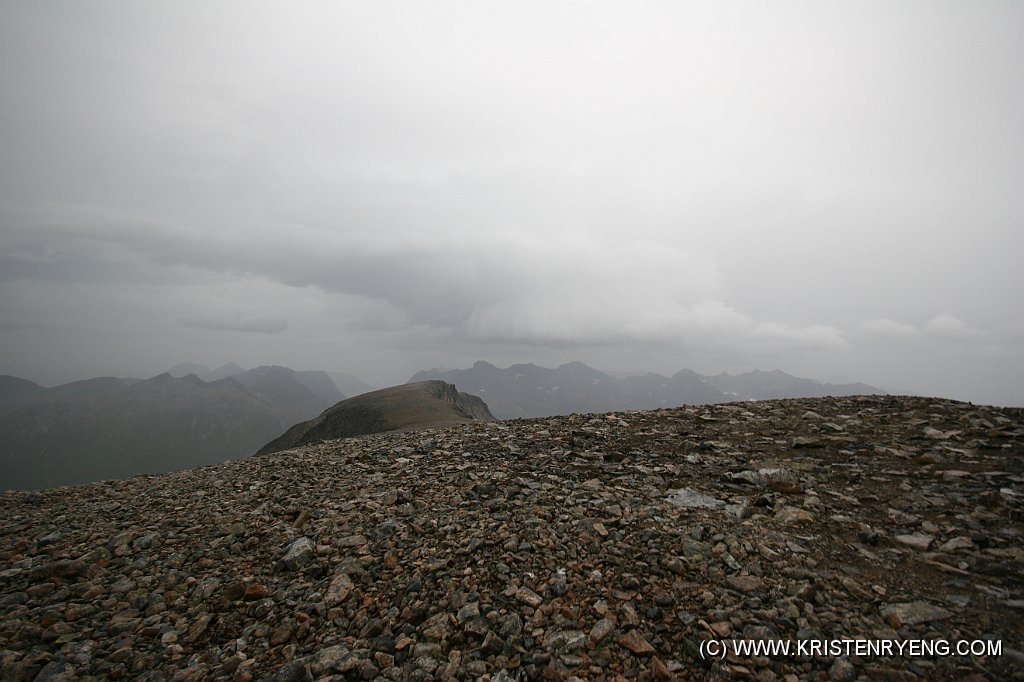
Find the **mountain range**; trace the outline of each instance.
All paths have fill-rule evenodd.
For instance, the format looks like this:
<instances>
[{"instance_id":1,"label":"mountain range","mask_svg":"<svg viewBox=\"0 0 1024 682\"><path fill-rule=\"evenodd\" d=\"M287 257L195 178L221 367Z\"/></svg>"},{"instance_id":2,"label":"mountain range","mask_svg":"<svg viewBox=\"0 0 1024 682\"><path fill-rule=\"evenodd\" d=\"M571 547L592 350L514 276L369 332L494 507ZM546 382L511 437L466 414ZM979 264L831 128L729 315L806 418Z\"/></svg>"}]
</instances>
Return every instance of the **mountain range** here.
<instances>
[{"instance_id":1,"label":"mountain range","mask_svg":"<svg viewBox=\"0 0 1024 682\"><path fill-rule=\"evenodd\" d=\"M370 393L369 386L351 375L265 366L247 370L232 362L214 370L197 364L180 365L147 380L101 377L47 388L18 377L0 376L0 489L47 487L176 470L244 457L261 449L380 431L424 427L470 419L535 417L761 399L883 393L865 384L832 385L795 377L780 371L703 376L686 369L668 377L652 373L615 377L576 361L551 369L523 363L503 369L481 361L468 369L418 371L408 383L453 384L444 390L391 388ZM361 400L346 400L340 385L360 394Z\"/></svg>"},{"instance_id":2,"label":"mountain range","mask_svg":"<svg viewBox=\"0 0 1024 682\"><path fill-rule=\"evenodd\" d=\"M345 398L325 372L297 372L285 367L265 366L206 382L193 373L177 378L169 372L144 380L103 377L47 388L17 377L0 376L0 489L47 487L176 470L247 456L297 422L306 420Z\"/></svg>"},{"instance_id":3,"label":"mountain range","mask_svg":"<svg viewBox=\"0 0 1024 682\"><path fill-rule=\"evenodd\" d=\"M757 370L733 376L725 373L711 376L701 375L690 370L682 370L669 377L654 373L640 374L618 378L576 361L552 369L530 364L518 364L502 369L481 360L468 369L420 371L410 378L410 382L436 379L454 384L459 390L481 397L498 419L520 418L633 409L653 409L690 404L705 404L779 398L802 398L885 393L879 389L865 384L828 384L796 377L778 370L768 372Z\"/></svg>"},{"instance_id":4,"label":"mountain range","mask_svg":"<svg viewBox=\"0 0 1024 682\"><path fill-rule=\"evenodd\" d=\"M178 378L191 374L195 374L204 381L209 382L229 377L236 377L248 371L234 362L229 362L215 369L210 368L200 364L188 362L177 365L168 370L171 375ZM295 371L300 377L314 375L321 376L325 374L329 377L335 388L343 394L351 397L374 390L374 387L364 382L354 375L342 372ZM321 382L321 378L317 378L314 382Z\"/></svg>"}]
</instances>

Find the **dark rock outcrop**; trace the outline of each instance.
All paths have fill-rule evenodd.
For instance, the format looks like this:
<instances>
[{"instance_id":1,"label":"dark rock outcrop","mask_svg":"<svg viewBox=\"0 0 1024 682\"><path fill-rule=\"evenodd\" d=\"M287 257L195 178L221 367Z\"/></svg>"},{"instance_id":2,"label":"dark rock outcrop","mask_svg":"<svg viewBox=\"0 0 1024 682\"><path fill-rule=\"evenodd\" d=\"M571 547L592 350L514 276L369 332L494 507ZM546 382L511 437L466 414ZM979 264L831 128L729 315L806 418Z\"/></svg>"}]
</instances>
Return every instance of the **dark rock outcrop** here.
<instances>
[{"instance_id":1,"label":"dark rock outcrop","mask_svg":"<svg viewBox=\"0 0 1024 682\"><path fill-rule=\"evenodd\" d=\"M340 402L313 419L295 425L284 434L266 445L260 450L260 454L280 451L319 441L391 431L431 428L475 421L494 421L487 405L479 397L459 392L456 387L443 381L431 380L392 387L364 394Z\"/></svg>"}]
</instances>

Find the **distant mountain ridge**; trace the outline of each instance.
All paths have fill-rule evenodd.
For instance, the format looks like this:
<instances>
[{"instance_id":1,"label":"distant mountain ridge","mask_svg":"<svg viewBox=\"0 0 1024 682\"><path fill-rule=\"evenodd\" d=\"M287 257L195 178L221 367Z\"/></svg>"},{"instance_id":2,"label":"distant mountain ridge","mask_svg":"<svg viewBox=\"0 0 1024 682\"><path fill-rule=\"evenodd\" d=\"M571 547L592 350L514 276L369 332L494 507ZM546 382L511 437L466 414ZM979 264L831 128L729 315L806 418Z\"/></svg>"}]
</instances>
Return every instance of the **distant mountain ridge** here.
<instances>
[{"instance_id":1,"label":"distant mountain ridge","mask_svg":"<svg viewBox=\"0 0 1024 682\"><path fill-rule=\"evenodd\" d=\"M442 381L428 380L377 390L340 402L313 419L293 426L284 434L261 448L259 454L271 453L321 441L389 431L439 427L475 421L494 421L493 416L484 402L479 397L460 392L452 385Z\"/></svg>"},{"instance_id":2,"label":"distant mountain ridge","mask_svg":"<svg viewBox=\"0 0 1024 682\"><path fill-rule=\"evenodd\" d=\"M351 374L342 372L306 371L289 370L294 372L306 387L331 404L343 399L373 390L374 388ZM188 362L179 364L169 369L168 373L177 378L183 377L189 374L194 374L204 381L210 382L229 377L237 377L249 371L232 361L214 369L195 363Z\"/></svg>"},{"instance_id":3,"label":"distant mountain ridge","mask_svg":"<svg viewBox=\"0 0 1024 682\"><path fill-rule=\"evenodd\" d=\"M134 381L108 377L102 377L72 382L51 388L45 388L28 380L3 374L0 378L0 416L22 408L37 404L58 402L113 393L124 389Z\"/></svg>"},{"instance_id":4,"label":"distant mountain ridge","mask_svg":"<svg viewBox=\"0 0 1024 682\"><path fill-rule=\"evenodd\" d=\"M458 422L465 419L530 417L761 399L884 393L866 384L825 384L776 371L704 376L685 369L670 377L651 373L617 378L576 361L551 369L523 363L504 369L479 361L469 369L419 372L409 381L454 385L432 397L451 404L434 413L420 395L413 400L394 388L360 394L361 401L349 403L337 386L339 376L358 390L367 386L354 377L268 365L245 371L233 362L214 370L195 365L178 366L175 370L200 369L209 379L227 373L227 377L207 382L192 372L176 378L169 372L145 380L102 377L46 388L19 377L0 376L0 489L46 487L175 470L246 456L295 427L320 419L336 407L350 403L315 425L298 430L324 439L350 435L341 422L354 420L356 431L399 429ZM365 411L345 412L354 405Z\"/></svg>"},{"instance_id":5,"label":"distant mountain ridge","mask_svg":"<svg viewBox=\"0 0 1024 682\"><path fill-rule=\"evenodd\" d=\"M747 400L758 400L784 398L811 398L815 397L878 394L886 394L884 390L862 383L835 384L819 382L811 379L795 377L779 370L767 371L755 370L734 376L724 373L706 378L730 399Z\"/></svg>"},{"instance_id":6,"label":"distant mountain ridge","mask_svg":"<svg viewBox=\"0 0 1024 682\"><path fill-rule=\"evenodd\" d=\"M168 372L143 381L97 378L47 389L17 377L0 376L0 489L46 487L182 469L247 456L297 422L311 418L345 397L324 372L296 372L286 367L266 366L207 383L192 373L176 379Z\"/></svg>"},{"instance_id":7,"label":"distant mountain ridge","mask_svg":"<svg viewBox=\"0 0 1024 682\"><path fill-rule=\"evenodd\" d=\"M345 399L344 395L339 391L326 373L317 371L297 371L281 366L262 366L230 377L275 409L287 422L292 423L306 419L328 406Z\"/></svg>"},{"instance_id":8,"label":"distant mountain ridge","mask_svg":"<svg viewBox=\"0 0 1024 682\"><path fill-rule=\"evenodd\" d=\"M796 377L777 370L766 372L756 370L734 376L725 373L714 376L706 376L684 369L669 377L653 373L616 378L580 362L571 362L552 369L530 364L517 364L504 369L479 360L471 368L441 371L436 369L417 372L409 381L414 382L435 379L452 383L460 390L480 397L486 401L493 414L500 419L535 417L628 409L653 409L690 404L706 404L757 399L800 398L865 394L885 394L880 389L864 384L828 384Z\"/></svg>"},{"instance_id":9,"label":"distant mountain ridge","mask_svg":"<svg viewBox=\"0 0 1024 682\"><path fill-rule=\"evenodd\" d=\"M378 388L368 384L352 374L340 372L326 372L337 388L347 396L352 397L375 390Z\"/></svg>"}]
</instances>

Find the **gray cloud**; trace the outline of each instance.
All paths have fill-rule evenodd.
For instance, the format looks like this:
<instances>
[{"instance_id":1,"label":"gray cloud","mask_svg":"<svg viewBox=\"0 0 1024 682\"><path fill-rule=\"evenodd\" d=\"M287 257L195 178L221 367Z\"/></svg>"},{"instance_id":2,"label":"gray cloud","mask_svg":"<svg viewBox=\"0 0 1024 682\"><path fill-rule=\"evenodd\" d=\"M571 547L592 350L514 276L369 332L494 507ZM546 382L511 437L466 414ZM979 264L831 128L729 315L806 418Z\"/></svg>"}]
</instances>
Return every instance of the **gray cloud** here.
<instances>
[{"instance_id":1,"label":"gray cloud","mask_svg":"<svg viewBox=\"0 0 1024 682\"><path fill-rule=\"evenodd\" d=\"M874 318L872 319L863 321L861 325L862 329L868 333L876 336L897 339L909 339L918 337L922 332L912 325L898 322L885 318Z\"/></svg>"},{"instance_id":2,"label":"gray cloud","mask_svg":"<svg viewBox=\"0 0 1024 682\"><path fill-rule=\"evenodd\" d=\"M117 216L94 223L92 216L103 211L89 206L81 219L76 214L82 207L59 207L59 219L43 218L23 232L21 241L35 243L40 253L53 253L61 244L74 243L75 260L90 252L95 263L110 262L123 255L130 264L143 257L152 263L266 278L293 287L313 286L325 292L363 296L388 302L411 322L441 328L472 342L567 347L676 342L684 346L722 345L743 347L845 350L848 346L839 329L825 325L794 326L772 321L758 321L718 299L723 289L715 259L663 243L621 240L602 235L582 239L573 237L492 236L487 239L439 240L406 236L354 235L291 226L290 231L264 236L260 241L213 239L200 233L160 226L147 219ZM209 318L182 320L188 326L207 329L265 331L262 324L227 323L217 314ZM53 269L58 277L69 277L76 271L66 262ZM18 258L42 260L23 249ZM19 242L18 234L7 235L12 243Z\"/></svg>"},{"instance_id":3,"label":"gray cloud","mask_svg":"<svg viewBox=\"0 0 1024 682\"><path fill-rule=\"evenodd\" d=\"M538 4L463 3L452 6L310 3L301 7L228 2L213 5L108 3L74 6L30 2L0 6L0 86L7 95L0 121L0 339L7 350L1 371L67 378L93 373L160 370L178 361L316 364L390 383L428 364L461 365L475 360L556 362L578 358L610 368L782 369L990 401L1024 401L1018 253L1024 249L1018 186L1024 174L1024 40L1024 7L998 3L836 3L803 6L592 2L584 13Z\"/></svg>"},{"instance_id":4,"label":"gray cloud","mask_svg":"<svg viewBox=\"0 0 1024 682\"><path fill-rule=\"evenodd\" d=\"M980 333L962 320L952 315L944 313L931 318L928 322L925 327L928 333L937 337L957 339L963 339L976 336Z\"/></svg>"},{"instance_id":5,"label":"gray cloud","mask_svg":"<svg viewBox=\"0 0 1024 682\"><path fill-rule=\"evenodd\" d=\"M215 331L228 331L248 333L259 333L270 334L282 332L288 328L287 322L283 319L258 315L234 314L221 317L203 317L181 318L180 323L186 327L197 329Z\"/></svg>"}]
</instances>

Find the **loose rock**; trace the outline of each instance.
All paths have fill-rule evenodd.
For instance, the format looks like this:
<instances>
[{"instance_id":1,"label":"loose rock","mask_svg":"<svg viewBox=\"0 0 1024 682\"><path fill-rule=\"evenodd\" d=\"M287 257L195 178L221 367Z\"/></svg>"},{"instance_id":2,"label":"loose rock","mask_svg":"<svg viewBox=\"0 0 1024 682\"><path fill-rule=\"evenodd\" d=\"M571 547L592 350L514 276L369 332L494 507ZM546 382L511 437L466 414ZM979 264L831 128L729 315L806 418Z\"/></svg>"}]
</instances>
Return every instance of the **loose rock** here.
<instances>
[{"instance_id":1,"label":"loose rock","mask_svg":"<svg viewBox=\"0 0 1024 682\"><path fill-rule=\"evenodd\" d=\"M856 396L712 405L486 423L337 440L177 473L33 492L0 493L0 679L265 680L274 679L761 679L1024 679L1024 618L1024 411L913 397ZM983 659L818 657L700 660L699 643L710 637L758 639L1002 639L1005 655Z\"/></svg>"}]
</instances>

